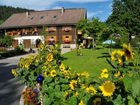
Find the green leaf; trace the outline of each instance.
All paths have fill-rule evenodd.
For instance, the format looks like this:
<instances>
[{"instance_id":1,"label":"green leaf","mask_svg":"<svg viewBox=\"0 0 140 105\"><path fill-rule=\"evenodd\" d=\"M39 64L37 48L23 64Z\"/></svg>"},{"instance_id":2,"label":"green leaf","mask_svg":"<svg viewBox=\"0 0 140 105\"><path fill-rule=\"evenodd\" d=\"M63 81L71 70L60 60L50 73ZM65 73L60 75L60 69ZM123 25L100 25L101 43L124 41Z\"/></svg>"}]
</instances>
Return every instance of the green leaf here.
<instances>
[{"instance_id":1,"label":"green leaf","mask_svg":"<svg viewBox=\"0 0 140 105\"><path fill-rule=\"evenodd\" d=\"M125 87L125 88L127 91L131 91L132 89L132 81L133 83L132 78L128 77L130 76L125 76L123 80Z\"/></svg>"},{"instance_id":2,"label":"green leaf","mask_svg":"<svg viewBox=\"0 0 140 105\"><path fill-rule=\"evenodd\" d=\"M63 90L68 90L69 89L69 85L65 84L67 85L62 84L64 85L61 85L62 90L65 91Z\"/></svg>"},{"instance_id":3,"label":"green leaf","mask_svg":"<svg viewBox=\"0 0 140 105\"><path fill-rule=\"evenodd\" d=\"M77 103L77 98L75 96L71 96L73 97L70 97L69 101L69 105L77 105L78 101Z\"/></svg>"},{"instance_id":4,"label":"green leaf","mask_svg":"<svg viewBox=\"0 0 140 105\"><path fill-rule=\"evenodd\" d=\"M56 91L60 91L60 86L58 85L56 85L55 88Z\"/></svg>"},{"instance_id":5,"label":"green leaf","mask_svg":"<svg viewBox=\"0 0 140 105\"><path fill-rule=\"evenodd\" d=\"M113 101L114 105L123 105L122 98L119 94L118 97L114 100Z\"/></svg>"},{"instance_id":6,"label":"green leaf","mask_svg":"<svg viewBox=\"0 0 140 105\"><path fill-rule=\"evenodd\" d=\"M140 97L138 97L136 98L139 103L140 103Z\"/></svg>"},{"instance_id":7,"label":"green leaf","mask_svg":"<svg viewBox=\"0 0 140 105\"><path fill-rule=\"evenodd\" d=\"M128 105L136 105L135 101L134 100L131 96L129 96L127 97L128 101Z\"/></svg>"},{"instance_id":8,"label":"green leaf","mask_svg":"<svg viewBox=\"0 0 140 105\"><path fill-rule=\"evenodd\" d=\"M49 83L54 79L52 77L48 77L47 78L46 77L44 81L45 83Z\"/></svg>"},{"instance_id":9,"label":"green leaf","mask_svg":"<svg viewBox=\"0 0 140 105\"><path fill-rule=\"evenodd\" d=\"M132 86L132 93L134 97L140 96L140 79L135 79L137 80L133 81Z\"/></svg>"},{"instance_id":10,"label":"green leaf","mask_svg":"<svg viewBox=\"0 0 140 105\"><path fill-rule=\"evenodd\" d=\"M63 78L60 78L59 82L60 80L60 83L68 83L68 80Z\"/></svg>"}]
</instances>

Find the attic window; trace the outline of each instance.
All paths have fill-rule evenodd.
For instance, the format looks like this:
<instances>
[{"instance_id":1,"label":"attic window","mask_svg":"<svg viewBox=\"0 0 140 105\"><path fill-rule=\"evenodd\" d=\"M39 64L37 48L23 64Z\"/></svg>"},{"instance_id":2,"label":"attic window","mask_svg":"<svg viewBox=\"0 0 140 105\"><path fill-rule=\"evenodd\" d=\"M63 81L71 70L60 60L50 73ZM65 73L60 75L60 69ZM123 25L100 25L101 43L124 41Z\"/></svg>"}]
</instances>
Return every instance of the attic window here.
<instances>
[{"instance_id":1,"label":"attic window","mask_svg":"<svg viewBox=\"0 0 140 105\"><path fill-rule=\"evenodd\" d=\"M40 19L43 19L44 17L45 16L41 16Z\"/></svg>"},{"instance_id":2,"label":"attic window","mask_svg":"<svg viewBox=\"0 0 140 105\"><path fill-rule=\"evenodd\" d=\"M56 14L55 16L52 17L55 18L56 18Z\"/></svg>"}]
</instances>

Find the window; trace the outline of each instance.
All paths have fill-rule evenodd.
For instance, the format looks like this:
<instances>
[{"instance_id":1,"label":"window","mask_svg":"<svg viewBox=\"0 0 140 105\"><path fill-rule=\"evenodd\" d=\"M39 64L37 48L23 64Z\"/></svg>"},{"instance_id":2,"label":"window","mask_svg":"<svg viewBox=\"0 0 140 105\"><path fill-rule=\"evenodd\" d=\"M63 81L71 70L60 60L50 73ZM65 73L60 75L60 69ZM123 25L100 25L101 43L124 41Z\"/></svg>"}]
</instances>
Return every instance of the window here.
<instances>
[{"instance_id":1,"label":"window","mask_svg":"<svg viewBox=\"0 0 140 105\"><path fill-rule=\"evenodd\" d=\"M69 36L64 37L67 38L69 38Z\"/></svg>"},{"instance_id":2,"label":"window","mask_svg":"<svg viewBox=\"0 0 140 105\"><path fill-rule=\"evenodd\" d=\"M44 17L45 16L41 16L40 19L43 19Z\"/></svg>"},{"instance_id":3,"label":"window","mask_svg":"<svg viewBox=\"0 0 140 105\"><path fill-rule=\"evenodd\" d=\"M33 17L29 18L32 20L35 18Z\"/></svg>"}]
</instances>

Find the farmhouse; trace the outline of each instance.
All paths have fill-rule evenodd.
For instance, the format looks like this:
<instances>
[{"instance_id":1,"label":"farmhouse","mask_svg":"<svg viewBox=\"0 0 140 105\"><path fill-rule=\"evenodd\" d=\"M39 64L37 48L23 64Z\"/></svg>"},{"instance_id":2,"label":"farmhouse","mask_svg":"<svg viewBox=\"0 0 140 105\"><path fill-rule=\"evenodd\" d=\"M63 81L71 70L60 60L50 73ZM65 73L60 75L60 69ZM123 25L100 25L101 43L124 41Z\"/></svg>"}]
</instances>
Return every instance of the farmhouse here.
<instances>
[{"instance_id":1,"label":"farmhouse","mask_svg":"<svg viewBox=\"0 0 140 105\"><path fill-rule=\"evenodd\" d=\"M15 47L19 45L20 44L24 44L25 49L26 48L37 47L40 42L48 44L61 43L61 44L63 47L68 46L72 48L75 48L76 46L76 42L78 39L81 33L76 29L76 23L82 19L86 18L87 16L86 10L82 8L74 8L66 9L62 7L61 9L48 10L42 11L35 11L31 12L19 13L14 14L7 19L1 26L0 24L0 30L2 34L13 36L14 40L12 46L13 47Z\"/></svg>"}]
</instances>

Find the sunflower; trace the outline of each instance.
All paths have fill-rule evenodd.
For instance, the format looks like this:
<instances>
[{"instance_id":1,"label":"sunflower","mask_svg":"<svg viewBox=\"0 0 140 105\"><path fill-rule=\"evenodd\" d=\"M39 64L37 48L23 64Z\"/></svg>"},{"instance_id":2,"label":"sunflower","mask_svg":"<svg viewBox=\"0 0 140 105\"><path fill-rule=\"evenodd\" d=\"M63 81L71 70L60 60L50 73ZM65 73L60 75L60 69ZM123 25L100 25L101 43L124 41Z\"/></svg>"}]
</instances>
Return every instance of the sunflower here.
<instances>
[{"instance_id":1,"label":"sunflower","mask_svg":"<svg viewBox=\"0 0 140 105\"><path fill-rule=\"evenodd\" d=\"M43 74L44 77L46 77L50 74L49 73L48 71L44 71Z\"/></svg>"},{"instance_id":2,"label":"sunflower","mask_svg":"<svg viewBox=\"0 0 140 105\"><path fill-rule=\"evenodd\" d=\"M119 59L123 59L122 58L124 55L124 51L120 50L114 50L111 55L111 59L114 61Z\"/></svg>"},{"instance_id":3,"label":"sunflower","mask_svg":"<svg viewBox=\"0 0 140 105\"><path fill-rule=\"evenodd\" d=\"M11 73L16 77L17 75L18 77L18 74L16 70L17 69L12 69Z\"/></svg>"},{"instance_id":4,"label":"sunflower","mask_svg":"<svg viewBox=\"0 0 140 105\"><path fill-rule=\"evenodd\" d=\"M69 95L70 94L66 91L64 94L64 96L66 99Z\"/></svg>"},{"instance_id":5,"label":"sunflower","mask_svg":"<svg viewBox=\"0 0 140 105\"><path fill-rule=\"evenodd\" d=\"M72 80L72 82L71 80L69 85L72 90L74 90L77 84L77 81L76 80Z\"/></svg>"},{"instance_id":6,"label":"sunflower","mask_svg":"<svg viewBox=\"0 0 140 105\"><path fill-rule=\"evenodd\" d=\"M106 69L102 69L104 70L101 70L100 78L108 78L109 77L108 70Z\"/></svg>"},{"instance_id":7,"label":"sunflower","mask_svg":"<svg viewBox=\"0 0 140 105\"><path fill-rule=\"evenodd\" d=\"M65 65L62 63L59 67L61 71L64 71L65 69Z\"/></svg>"},{"instance_id":8,"label":"sunflower","mask_svg":"<svg viewBox=\"0 0 140 105\"><path fill-rule=\"evenodd\" d=\"M55 70L52 70L50 73L51 77L55 77L57 75Z\"/></svg>"},{"instance_id":9,"label":"sunflower","mask_svg":"<svg viewBox=\"0 0 140 105\"><path fill-rule=\"evenodd\" d=\"M85 89L86 87L85 83L84 85L83 83L81 86L82 89Z\"/></svg>"},{"instance_id":10,"label":"sunflower","mask_svg":"<svg viewBox=\"0 0 140 105\"><path fill-rule=\"evenodd\" d=\"M105 84L104 82L102 86L99 86L99 87L102 92L103 96L109 96L113 95L114 90L115 92L115 87L114 83L113 83L110 81L106 81Z\"/></svg>"},{"instance_id":11,"label":"sunflower","mask_svg":"<svg viewBox=\"0 0 140 105\"><path fill-rule=\"evenodd\" d=\"M119 77L121 74L122 73L118 70L114 75L115 77Z\"/></svg>"},{"instance_id":12,"label":"sunflower","mask_svg":"<svg viewBox=\"0 0 140 105\"><path fill-rule=\"evenodd\" d=\"M117 50L114 50L111 54L111 58L113 61L117 60L118 57Z\"/></svg>"},{"instance_id":13,"label":"sunflower","mask_svg":"<svg viewBox=\"0 0 140 105\"><path fill-rule=\"evenodd\" d=\"M92 95L96 94L97 91L96 90L93 86L90 86L86 88L86 91L89 93L94 94Z\"/></svg>"},{"instance_id":14,"label":"sunflower","mask_svg":"<svg viewBox=\"0 0 140 105\"><path fill-rule=\"evenodd\" d=\"M50 52L47 56L47 61L51 62L53 60L53 56Z\"/></svg>"},{"instance_id":15,"label":"sunflower","mask_svg":"<svg viewBox=\"0 0 140 105\"><path fill-rule=\"evenodd\" d=\"M78 96L80 94L77 92L75 92L75 96Z\"/></svg>"},{"instance_id":16,"label":"sunflower","mask_svg":"<svg viewBox=\"0 0 140 105\"><path fill-rule=\"evenodd\" d=\"M93 102L94 104L95 105L100 105L101 103L101 98L97 97L99 98L95 98Z\"/></svg>"},{"instance_id":17,"label":"sunflower","mask_svg":"<svg viewBox=\"0 0 140 105\"><path fill-rule=\"evenodd\" d=\"M81 73L81 76L86 77L86 78L89 77L89 73L88 72L85 72Z\"/></svg>"},{"instance_id":18,"label":"sunflower","mask_svg":"<svg viewBox=\"0 0 140 105\"><path fill-rule=\"evenodd\" d=\"M131 48L130 45L123 44L124 51L125 55L125 59L126 61L130 60L134 58L134 53L133 53Z\"/></svg>"},{"instance_id":19,"label":"sunflower","mask_svg":"<svg viewBox=\"0 0 140 105\"><path fill-rule=\"evenodd\" d=\"M85 105L82 99L78 105Z\"/></svg>"}]
</instances>

